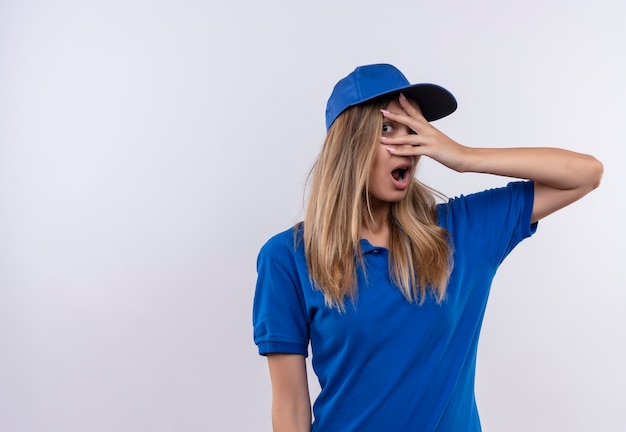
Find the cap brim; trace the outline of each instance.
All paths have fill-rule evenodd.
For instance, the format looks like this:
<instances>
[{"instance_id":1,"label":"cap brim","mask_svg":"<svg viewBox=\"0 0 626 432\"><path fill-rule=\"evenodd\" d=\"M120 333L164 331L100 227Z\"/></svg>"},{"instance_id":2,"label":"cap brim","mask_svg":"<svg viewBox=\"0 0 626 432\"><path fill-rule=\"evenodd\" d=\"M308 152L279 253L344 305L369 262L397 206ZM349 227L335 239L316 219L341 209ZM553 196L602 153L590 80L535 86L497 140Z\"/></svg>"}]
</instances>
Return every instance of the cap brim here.
<instances>
[{"instance_id":1,"label":"cap brim","mask_svg":"<svg viewBox=\"0 0 626 432\"><path fill-rule=\"evenodd\" d=\"M423 116L429 121L434 121L442 118L454 112L457 108L457 102L454 96L447 90L439 85L431 84L417 84L400 91L406 96L415 100L421 108Z\"/></svg>"},{"instance_id":2,"label":"cap brim","mask_svg":"<svg viewBox=\"0 0 626 432\"><path fill-rule=\"evenodd\" d=\"M442 118L454 112L457 108L457 102L454 96L447 90L439 85L427 83L420 83L387 92L376 96L371 99L387 96L391 96L402 93L407 97L416 101L420 107L423 115L427 121L434 121Z\"/></svg>"}]
</instances>

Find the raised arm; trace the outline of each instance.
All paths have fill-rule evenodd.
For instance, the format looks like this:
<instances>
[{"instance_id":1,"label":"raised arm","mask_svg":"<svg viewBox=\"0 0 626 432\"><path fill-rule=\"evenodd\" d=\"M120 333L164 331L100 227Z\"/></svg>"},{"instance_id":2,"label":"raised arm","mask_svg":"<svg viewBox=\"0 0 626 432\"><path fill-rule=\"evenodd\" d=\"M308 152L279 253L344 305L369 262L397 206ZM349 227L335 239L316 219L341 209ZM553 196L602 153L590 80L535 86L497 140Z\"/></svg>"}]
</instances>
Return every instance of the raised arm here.
<instances>
[{"instance_id":1,"label":"raised arm","mask_svg":"<svg viewBox=\"0 0 626 432\"><path fill-rule=\"evenodd\" d=\"M417 105L401 96L399 102L405 112L400 113L382 112L386 118L407 126L417 133L381 138L381 142L388 146L389 153L400 156L427 156L458 172L478 172L531 180L535 182L535 196L532 215L532 223L576 201L599 186L603 172L603 165L592 156L556 148L474 148L463 146L446 136L427 122L422 115Z\"/></svg>"},{"instance_id":2,"label":"raised arm","mask_svg":"<svg viewBox=\"0 0 626 432\"><path fill-rule=\"evenodd\" d=\"M479 172L533 180L535 185L535 195L531 220L535 222L556 211L578 200L599 186L603 171L603 165L592 156L561 149L551 148L515 148L493 149L465 148L466 158L463 170L467 172Z\"/></svg>"},{"instance_id":3,"label":"raised arm","mask_svg":"<svg viewBox=\"0 0 626 432\"><path fill-rule=\"evenodd\" d=\"M311 409L307 378L306 365L304 356L292 354L270 354L267 356L272 386L272 420L274 432L311 432Z\"/></svg>"}]
</instances>

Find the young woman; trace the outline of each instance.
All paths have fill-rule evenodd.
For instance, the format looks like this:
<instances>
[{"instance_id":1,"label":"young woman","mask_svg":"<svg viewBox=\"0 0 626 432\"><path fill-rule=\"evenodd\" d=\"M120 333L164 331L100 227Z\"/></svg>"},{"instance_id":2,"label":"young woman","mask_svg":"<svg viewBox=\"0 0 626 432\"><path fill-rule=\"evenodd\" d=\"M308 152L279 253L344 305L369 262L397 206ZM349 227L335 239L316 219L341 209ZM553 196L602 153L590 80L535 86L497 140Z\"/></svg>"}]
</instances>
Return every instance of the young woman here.
<instances>
[{"instance_id":1,"label":"young woman","mask_svg":"<svg viewBox=\"0 0 626 432\"><path fill-rule=\"evenodd\" d=\"M481 431L474 395L474 380L477 344L491 282L500 263L519 242L535 232L539 220L583 197L599 185L604 166L591 156L553 148L469 148L454 141L428 123L454 112L457 102L447 90L432 84L411 85L395 66L378 64L359 67L335 86L326 111L327 137L311 174L311 186L304 221L267 241L258 256L258 278L253 310L254 338L261 354L267 356L273 392L272 418L275 431ZM432 191L413 177L420 157L427 156L456 171L486 173L523 179L499 188L456 198L437 205ZM321 390L313 408L313 424L305 363L309 345Z\"/></svg>"}]
</instances>

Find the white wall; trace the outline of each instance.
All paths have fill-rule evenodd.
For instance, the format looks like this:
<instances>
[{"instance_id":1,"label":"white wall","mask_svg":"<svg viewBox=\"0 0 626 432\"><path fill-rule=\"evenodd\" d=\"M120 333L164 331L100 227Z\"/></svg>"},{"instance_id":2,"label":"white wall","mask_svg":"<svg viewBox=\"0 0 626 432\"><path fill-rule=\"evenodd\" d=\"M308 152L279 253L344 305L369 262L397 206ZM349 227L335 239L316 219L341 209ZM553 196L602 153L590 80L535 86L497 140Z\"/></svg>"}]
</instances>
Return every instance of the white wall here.
<instances>
[{"instance_id":1,"label":"white wall","mask_svg":"<svg viewBox=\"0 0 626 432\"><path fill-rule=\"evenodd\" d=\"M459 111L435 124L457 140L471 146L558 146L594 154L605 163L604 184L588 198L543 221L537 235L519 246L501 269L494 287L480 345L477 396L485 431L626 431L625 278L623 274L625 156L626 78L624 3L617 0L427 2L409 1L159 1L3 0L0 4L0 430L4 432L57 431L225 431L269 430L270 395L266 364L252 343L251 310L257 250L269 236L292 225L302 214L304 180L323 139L325 102L335 82L361 63L390 62L401 68L412 81L439 82L458 97ZM506 183L506 179L452 172L426 162L420 172L426 182L452 196Z\"/></svg>"}]
</instances>

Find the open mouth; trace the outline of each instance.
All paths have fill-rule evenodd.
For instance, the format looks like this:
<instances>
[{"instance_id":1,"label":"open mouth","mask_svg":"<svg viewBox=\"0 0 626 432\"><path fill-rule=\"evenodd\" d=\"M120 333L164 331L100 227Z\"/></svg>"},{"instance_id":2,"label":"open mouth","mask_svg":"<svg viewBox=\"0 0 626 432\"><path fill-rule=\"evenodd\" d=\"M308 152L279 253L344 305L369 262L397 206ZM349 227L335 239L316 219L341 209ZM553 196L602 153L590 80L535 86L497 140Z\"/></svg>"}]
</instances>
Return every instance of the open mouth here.
<instances>
[{"instance_id":1,"label":"open mouth","mask_svg":"<svg viewBox=\"0 0 626 432\"><path fill-rule=\"evenodd\" d=\"M407 166L408 167L401 167L394 169L391 173L392 177L396 180L401 182L405 180L405 179L408 175L410 171L411 167Z\"/></svg>"}]
</instances>

